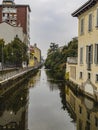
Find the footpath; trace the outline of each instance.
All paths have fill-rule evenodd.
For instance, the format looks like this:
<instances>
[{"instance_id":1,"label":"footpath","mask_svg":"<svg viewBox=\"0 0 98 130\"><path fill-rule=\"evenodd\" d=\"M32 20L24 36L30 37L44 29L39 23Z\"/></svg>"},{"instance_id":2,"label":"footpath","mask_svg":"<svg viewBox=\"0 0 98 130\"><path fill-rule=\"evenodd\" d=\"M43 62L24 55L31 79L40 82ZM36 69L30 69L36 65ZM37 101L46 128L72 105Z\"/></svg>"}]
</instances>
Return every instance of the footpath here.
<instances>
[{"instance_id":1,"label":"footpath","mask_svg":"<svg viewBox=\"0 0 98 130\"><path fill-rule=\"evenodd\" d=\"M12 79L14 79L20 77L25 74L29 72L39 68L40 66L39 65L35 67L29 67L22 69L18 69L11 72L5 73L1 73L0 76L0 84L2 84ZM5 70L6 72L6 69ZM1 70L0 69L0 71L1 71ZM3 71L4 71L4 70L3 69Z\"/></svg>"}]
</instances>

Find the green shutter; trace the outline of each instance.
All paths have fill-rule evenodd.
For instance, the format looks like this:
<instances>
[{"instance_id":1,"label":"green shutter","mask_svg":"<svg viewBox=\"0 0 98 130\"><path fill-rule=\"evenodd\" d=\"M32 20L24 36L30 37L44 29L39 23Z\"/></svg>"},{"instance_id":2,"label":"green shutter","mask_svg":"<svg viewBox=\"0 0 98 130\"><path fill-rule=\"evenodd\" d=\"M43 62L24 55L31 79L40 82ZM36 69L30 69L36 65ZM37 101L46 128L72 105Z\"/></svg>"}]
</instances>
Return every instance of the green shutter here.
<instances>
[{"instance_id":1,"label":"green shutter","mask_svg":"<svg viewBox=\"0 0 98 130\"><path fill-rule=\"evenodd\" d=\"M87 45L86 47L86 62L88 65L88 49L89 49Z\"/></svg>"},{"instance_id":2,"label":"green shutter","mask_svg":"<svg viewBox=\"0 0 98 130\"><path fill-rule=\"evenodd\" d=\"M93 61L93 45L91 45L91 49L90 56L90 62L92 65Z\"/></svg>"}]
</instances>

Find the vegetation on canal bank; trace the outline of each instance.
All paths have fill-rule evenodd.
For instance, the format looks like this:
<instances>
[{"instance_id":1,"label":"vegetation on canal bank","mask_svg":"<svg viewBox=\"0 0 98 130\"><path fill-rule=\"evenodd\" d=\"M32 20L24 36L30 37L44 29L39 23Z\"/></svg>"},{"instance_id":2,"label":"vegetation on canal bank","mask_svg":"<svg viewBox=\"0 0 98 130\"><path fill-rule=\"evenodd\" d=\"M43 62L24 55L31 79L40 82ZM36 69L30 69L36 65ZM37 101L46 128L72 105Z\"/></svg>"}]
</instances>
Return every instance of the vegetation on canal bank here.
<instances>
[{"instance_id":1,"label":"vegetation on canal bank","mask_svg":"<svg viewBox=\"0 0 98 130\"><path fill-rule=\"evenodd\" d=\"M28 59L29 61L27 52L28 48L27 45L20 40L19 38L15 37L13 41L10 42L12 43L6 44L4 43L6 42L2 39L0 39L0 62L3 63L3 67L4 65L9 66L17 66L21 67L22 66L22 62L25 61L28 63Z\"/></svg>"},{"instance_id":2,"label":"vegetation on canal bank","mask_svg":"<svg viewBox=\"0 0 98 130\"><path fill-rule=\"evenodd\" d=\"M63 79L64 81L65 77L66 65L67 57L76 57L77 55L78 46L78 42L77 38L74 38L68 43L69 44L62 47L58 47L58 44L52 43L50 44L50 48L48 50L47 57L45 63L45 68L47 69L51 69L51 71L55 77L57 79L61 80Z\"/></svg>"}]
</instances>

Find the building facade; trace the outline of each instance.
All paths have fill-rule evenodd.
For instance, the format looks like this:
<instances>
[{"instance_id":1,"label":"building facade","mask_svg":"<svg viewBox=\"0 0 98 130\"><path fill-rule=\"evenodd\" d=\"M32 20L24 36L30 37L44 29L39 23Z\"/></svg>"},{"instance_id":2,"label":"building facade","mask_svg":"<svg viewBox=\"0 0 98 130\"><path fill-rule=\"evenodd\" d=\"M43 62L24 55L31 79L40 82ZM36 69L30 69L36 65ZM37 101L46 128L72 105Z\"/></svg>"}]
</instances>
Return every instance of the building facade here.
<instances>
[{"instance_id":1,"label":"building facade","mask_svg":"<svg viewBox=\"0 0 98 130\"><path fill-rule=\"evenodd\" d=\"M73 71L72 67L74 66L70 63L68 63L69 68L69 80L70 80L75 83L78 84L78 87L87 93L96 97L97 94L98 96L98 1L96 0L89 0L72 14L73 17L77 17L78 19L78 59L77 63L74 67L75 71L74 69L74 72L70 72ZM75 73L76 72L75 76L77 76L74 79L72 75L71 77L71 73Z\"/></svg>"},{"instance_id":2,"label":"building facade","mask_svg":"<svg viewBox=\"0 0 98 130\"><path fill-rule=\"evenodd\" d=\"M4 22L8 23L13 26L21 27L23 28L23 32L25 36L25 42L28 46L30 43L30 13L31 11L29 5L18 5L14 3L14 0L3 0L2 4L0 6L0 23Z\"/></svg>"},{"instance_id":3,"label":"building facade","mask_svg":"<svg viewBox=\"0 0 98 130\"><path fill-rule=\"evenodd\" d=\"M34 44L34 46L31 45L30 48L30 55L29 66L36 66L40 64L41 62L41 51L37 46L37 44Z\"/></svg>"},{"instance_id":4,"label":"building facade","mask_svg":"<svg viewBox=\"0 0 98 130\"><path fill-rule=\"evenodd\" d=\"M21 41L25 43L25 34L23 33L23 29L24 28L15 26L8 24L10 23L2 22L0 25L0 38L4 38L5 44L5 45L9 43L13 40L14 40L14 38L18 36L18 37Z\"/></svg>"}]
</instances>

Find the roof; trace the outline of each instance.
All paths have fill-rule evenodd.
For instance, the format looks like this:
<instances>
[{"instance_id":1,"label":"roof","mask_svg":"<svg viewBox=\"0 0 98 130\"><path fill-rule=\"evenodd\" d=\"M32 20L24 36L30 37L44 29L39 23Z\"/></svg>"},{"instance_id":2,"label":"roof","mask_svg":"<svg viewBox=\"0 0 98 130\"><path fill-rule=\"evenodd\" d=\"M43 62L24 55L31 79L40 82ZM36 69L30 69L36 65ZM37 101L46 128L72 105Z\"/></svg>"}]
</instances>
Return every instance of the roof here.
<instances>
[{"instance_id":1,"label":"roof","mask_svg":"<svg viewBox=\"0 0 98 130\"><path fill-rule=\"evenodd\" d=\"M15 7L28 7L28 8L31 13L31 9L29 5L25 5L21 4L22 5L18 4L10 5L6 5L0 4L0 7L8 7L6 6Z\"/></svg>"},{"instance_id":2,"label":"roof","mask_svg":"<svg viewBox=\"0 0 98 130\"><path fill-rule=\"evenodd\" d=\"M98 0L90 0L88 1L75 11L72 13L73 18L74 17L77 17L92 7L98 2Z\"/></svg>"}]
</instances>

